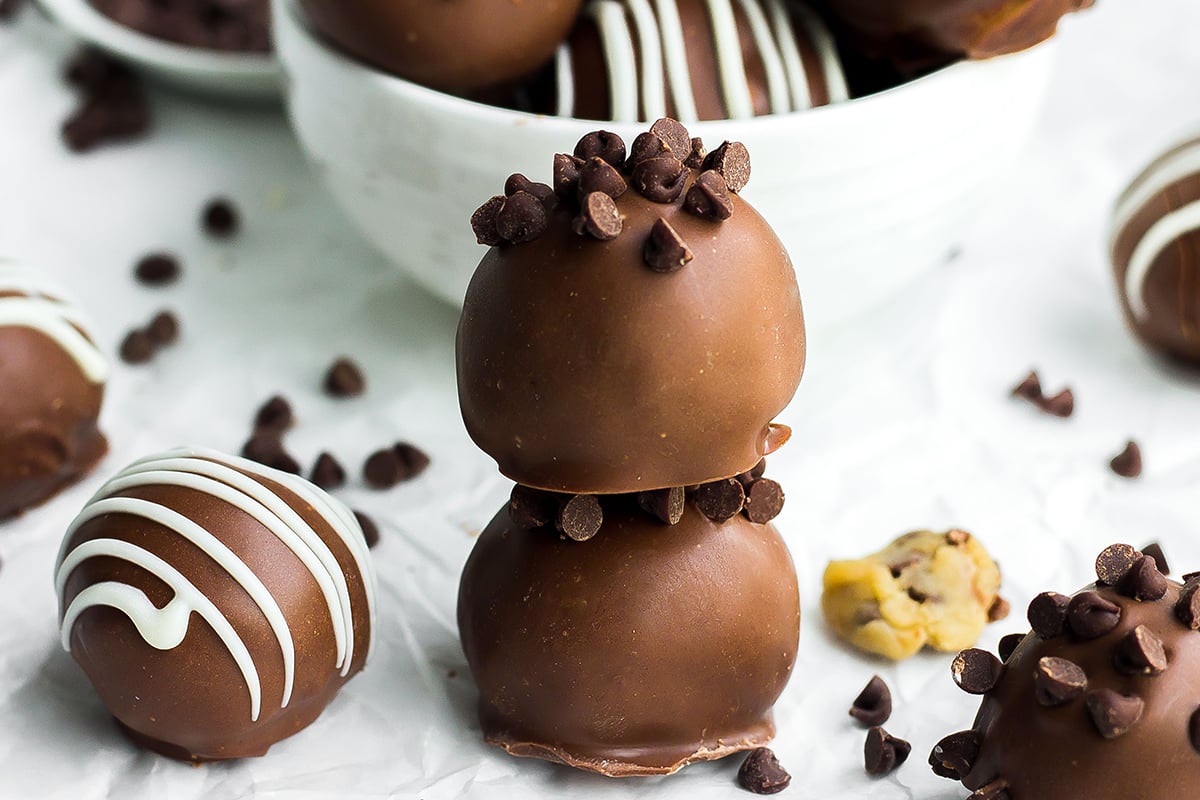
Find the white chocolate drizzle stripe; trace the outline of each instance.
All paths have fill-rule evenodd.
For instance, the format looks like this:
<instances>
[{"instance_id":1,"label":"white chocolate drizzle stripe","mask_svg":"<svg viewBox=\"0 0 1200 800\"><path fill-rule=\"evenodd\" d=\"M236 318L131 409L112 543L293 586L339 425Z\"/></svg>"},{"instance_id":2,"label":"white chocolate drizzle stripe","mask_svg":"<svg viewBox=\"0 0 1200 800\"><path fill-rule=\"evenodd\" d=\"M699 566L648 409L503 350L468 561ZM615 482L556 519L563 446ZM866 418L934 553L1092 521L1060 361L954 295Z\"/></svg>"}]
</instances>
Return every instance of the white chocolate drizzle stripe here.
<instances>
[{"instance_id":1,"label":"white chocolate drizzle stripe","mask_svg":"<svg viewBox=\"0 0 1200 800\"><path fill-rule=\"evenodd\" d=\"M1138 243L1132 254L1125 276L1125 292L1135 319L1143 320L1150 314L1145 299L1145 286L1151 270L1156 260L1174 241L1191 232L1200 230L1200 201L1196 201L1168 214L1156 222Z\"/></svg>"},{"instance_id":2,"label":"white chocolate drizzle stripe","mask_svg":"<svg viewBox=\"0 0 1200 800\"><path fill-rule=\"evenodd\" d=\"M76 621L86 609L97 606L109 606L122 612L133 622L143 639L151 646L161 650L173 649L184 640L192 611L199 614L210 626L229 651L246 682L251 702L251 720L257 722L261 709L261 682L249 651L228 620L212 602L178 571L159 557L129 542L111 539L94 539L79 545L59 566L55 581L60 595L70 573L82 562L93 557L114 557L136 565L159 578L174 592L174 598L160 610L155 607L143 593L131 586L110 582L93 584L76 595L64 613L61 625L61 642L64 650L70 651L70 638Z\"/></svg>"},{"instance_id":3,"label":"white chocolate drizzle stripe","mask_svg":"<svg viewBox=\"0 0 1200 800\"><path fill-rule=\"evenodd\" d=\"M737 29L736 19L730 0L707 0L721 85L723 90L728 119L747 119L754 116L751 95L745 72L743 55Z\"/></svg>"},{"instance_id":4,"label":"white chocolate drizzle stripe","mask_svg":"<svg viewBox=\"0 0 1200 800\"><path fill-rule=\"evenodd\" d=\"M850 90L836 42L832 34L820 16L805 5L794 3L790 6L794 14L798 17L815 49L822 64L824 79L830 104L850 101Z\"/></svg>"},{"instance_id":5,"label":"white chocolate drizzle stripe","mask_svg":"<svg viewBox=\"0 0 1200 800\"><path fill-rule=\"evenodd\" d=\"M588 7L588 13L595 21L602 34L601 38L609 79L610 114L614 121L633 122L639 120L638 98L636 88L638 84L638 72L635 50L624 7L614 0L602 0Z\"/></svg>"},{"instance_id":6,"label":"white chocolate drizzle stripe","mask_svg":"<svg viewBox=\"0 0 1200 800\"><path fill-rule=\"evenodd\" d=\"M556 115L560 117L572 117L575 106L575 85L570 46L564 41L558 46L555 57L556 83Z\"/></svg>"},{"instance_id":7,"label":"white chocolate drizzle stripe","mask_svg":"<svg viewBox=\"0 0 1200 800\"><path fill-rule=\"evenodd\" d=\"M77 363L88 381L94 384L102 384L108 376L108 361L93 343L79 331L75 324L80 324L69 306L46 297L26 296L0 296L0 326L20 326L37 330L53 340ZM9 290L9 284L0 283L0 291Z\"/></svg>"},{"instance_id":8,"label":"white chocolate drizzle stripe","mask_svg":"<svg viewBox=\"0 0 1200 800\"><path fill-rule=\"evenodd\" d=\"M768 100L771 113L785 113L791 109L787 76L781 52L777 46L766 16L758 0L737 0L745 16L764 68L767 82ZM748 76L743 75L748 85L749 81ZM743 63L743 71L747 67Z\"/></svg>"},{"instance_id":9,"label":"white chocolate drizzle stripe","mask_svg":"<svg viewBox=\"0 0 1200 800\"><path fill-rule=\"evenodd\" d=\"M1183 146L1178 152L1153 167L1137 179L1119 200L1113 216L1110 247L1115 247L1117 240L1134 217L1156 196L1178 182L1195 174L1200 174L1200 140Z\"/></svg>"},{"instance_id":10,"label":"white chocolate drizzle stripe","mask_svg":"<svg viewBox=\"0 0 1200 800\"><path fill-rule=\"evenodd\" d=\"M765 0L770 15L781 57L786 68L791 98L791 110L799 110L811 108L814 104L801 53L788 11L784 4L784 0ZM795 76L801 76L798 81Z\"/></svg>"},{"instance_id":11,"label":"white chocolate drizzle stripe","mask_svg":"<svg viewBox=\"0 0 1200 800\"><path fill-rule=\"evenodd\" d=\"M655 4L670 91L678 120L685 123L698 122L699 116L694 96L682 25L678 11L677 0L655 0Z\"/></svg>"},{"instance_id":12,"label":"white chocolate drizzle stripe","mask_svg":"<svg viewBox=\"0 0 1200 800\"><path fill-rule=\"evenodd\" d=\"M626 0L636 28L641 59L640 67L642 78L642 86L639 106L642 119L657 119L667 115L666 90L662 80L664 67L660 35L653 9L647 0Z\"/></svg>"}]
</instances>

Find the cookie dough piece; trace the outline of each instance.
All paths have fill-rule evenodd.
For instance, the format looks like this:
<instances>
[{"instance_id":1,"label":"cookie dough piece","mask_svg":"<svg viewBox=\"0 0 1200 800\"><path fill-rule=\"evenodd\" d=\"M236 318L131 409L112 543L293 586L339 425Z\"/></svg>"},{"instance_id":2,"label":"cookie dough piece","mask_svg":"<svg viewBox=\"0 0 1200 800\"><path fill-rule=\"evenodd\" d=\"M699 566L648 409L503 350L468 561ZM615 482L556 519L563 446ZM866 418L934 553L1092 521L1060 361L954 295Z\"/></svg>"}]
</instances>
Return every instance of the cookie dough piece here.
<instances>
[{"instance_id":1,"label":"cookie dough piece","mask_svg":"<svg viewBox=\"0 0 1200 800\"><path fill-rule=\"evenodd\" d=\"M837 635L859 649L896 660L908 658L927 645L942 652L955 652L973 646L986 624L1004 616L1008 606L998 595L1001 579L1000 570L976 538L958 529L943 534L921 530L903 535L881 551L858 560L832 561L825 570L822 606L826 621Z\"/></svg>"}]
</instances>

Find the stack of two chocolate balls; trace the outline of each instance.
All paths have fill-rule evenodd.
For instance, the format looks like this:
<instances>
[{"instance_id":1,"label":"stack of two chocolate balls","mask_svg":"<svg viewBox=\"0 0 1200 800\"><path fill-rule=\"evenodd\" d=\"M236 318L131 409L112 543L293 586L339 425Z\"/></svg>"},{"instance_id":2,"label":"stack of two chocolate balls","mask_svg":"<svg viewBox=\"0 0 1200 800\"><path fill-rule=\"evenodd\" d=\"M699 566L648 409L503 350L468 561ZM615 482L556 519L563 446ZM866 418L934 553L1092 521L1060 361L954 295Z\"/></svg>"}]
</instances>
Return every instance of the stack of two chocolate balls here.
<instances>
[{"instance_id":1,"label":"stack of two chocolate balls","mask_svg":"<svg viewBox=\"0 0 1200 800\"><path fill-rule=\"evenodd\" d=\"M781 486L763 476L763 458L786 440L789 430L771 422L793 397L805 364L804 324L795 276L785 250L767 223L738 194L749 178L749 155L741 144L725 142L710 153L677 122L662 119L627 146L616 134L596 131L554 159L553 186L515 175L471 220L480 242L490 245L467 292L457 343L460 404L469 434L517 484L508 503L483 531L464 569L457 610L463 647L480 693L479 711L485 738L514 755L542 758L613 776L671 773L689 763L759 746L774 737L772 707L791 675L798 643L799 605L796 575L786 546L770 521L783 505Z\"/></svg>"}]
</instances>

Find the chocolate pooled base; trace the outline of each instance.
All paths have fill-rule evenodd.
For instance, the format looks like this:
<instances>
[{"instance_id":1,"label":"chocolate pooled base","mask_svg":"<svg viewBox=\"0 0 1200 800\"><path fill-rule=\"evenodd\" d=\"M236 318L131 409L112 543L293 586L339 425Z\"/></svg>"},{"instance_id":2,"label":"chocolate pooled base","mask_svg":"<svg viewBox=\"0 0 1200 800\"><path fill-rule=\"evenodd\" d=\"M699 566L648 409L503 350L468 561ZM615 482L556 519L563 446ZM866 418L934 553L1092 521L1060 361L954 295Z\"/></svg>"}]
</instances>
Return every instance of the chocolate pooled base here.
<instances>
[{"instance_id":1,"label":"chocolate pooled base","mask_svg":"<svg viewBox=\"0 0 1200 800\"><path fill-rule=\"evenodd\" d=\"M738 515L723 523L712 522L689 501L680 523L669 527L638 509L632 497L607 498L603 528L586 545L564 539L550 527L526 530L512 522L506 509L497 514L478 540L464 570L458 602L458 621L464 651L480 692L479 713L486 740L514 755L541 758L615 777L672 773L688 764L759 746L774 737L772 707L791 675L798 643L800 609L796 576L789 553L773 526L755 524Z\"/></svg>"}]
</instances>

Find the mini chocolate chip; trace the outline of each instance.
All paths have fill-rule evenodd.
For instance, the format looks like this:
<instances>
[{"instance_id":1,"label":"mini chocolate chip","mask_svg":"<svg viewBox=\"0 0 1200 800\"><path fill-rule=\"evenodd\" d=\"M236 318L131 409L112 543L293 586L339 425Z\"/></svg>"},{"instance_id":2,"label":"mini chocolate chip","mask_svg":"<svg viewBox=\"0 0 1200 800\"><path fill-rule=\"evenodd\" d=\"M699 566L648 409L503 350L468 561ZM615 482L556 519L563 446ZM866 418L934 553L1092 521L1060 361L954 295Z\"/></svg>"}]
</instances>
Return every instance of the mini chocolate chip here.
<instances>
[{"instance_id":1,"label":"mini chocolate chip","mask_svg":"<svg viewBox=\"0 0 1200 800\"><path fill-rule=\"evenodd\" d=\"M726 141L708 155L703 162L703 170L714 170L721 174L727 184L728 190L734 193L740 192L747 184L750 178L751 169L749 152L742 143Z\"/></svg>"},{"instance_id":2,"label":"mini chocolate chip","mask_svg":"<svg viewBox=\"0 0 1200 800\"><path fill-rule=\"evenodd\" d=\"M582 137L577 144L574 151L574 156L585 161L593 157L600 157L614 167L619 170L624 166L626 157L626 147L621 137L615 133L603 130L589 133Z\"/></svg>"},{"instance_id":3,"label":"mini chocolate chip","mask_svg":"<svg viewBox=\"0 0 1200 800\"><path fill-rule=\"evenodd\" d=\"M202 212L202 228L210 237L223 239L233 237L240 231L240 216L235 206L226 198L217 198L208 202Z\"/></svg>"},{"instance_id":4,"label":"mini chocolate chip","mask_svg":"<svg viewBox=\"0 0 1200 800\"><path fill-rule=\"evenodd\" d=\"M911 751L911 746L909 742L892 736L879 726L868 729L864 750L865 769L868 774L878 776L890 773L906 761Z\"/></svg>"},{"instance_id":5,"label":"mini chocolate chip","mask_svg":"<svg viewBox=\"0 0 1200 800\"><path fill-rule=\"evenodd\" d=\"M961 546L971 539L970 533L960 529L950 529L945 535L947 543L953 546Z\"/></svg>"},{"instance_id":6,"label":"mini chocolate chip","mask_svg":"<svg viewBox=\"0 0 1200 800\"><path fill-rule=\"evenodd\" d=\"M976 790L969 796L969 800L1011 800L1011 795L1008 789L1008 782L1001 778L996 778L980 788Z\"/></svg>"},{"instance_id":7,"label":"mini chocolate chip","mask_svg":"<svg viewBox=\"0 0 1200 800\"><path fill-rule=\"evenodd\" d=\"M1126 478L1137 478L1142 474L1143 466L1140 448L1136 442L1129 440L1124 449L1110 460L1109 464L1112 471L1119 476Z\"/></svg>"},{"instance_id":8,"label":"mini chocolate chip","mask_svg":"<svg viewBox=\"0 0 1200 800\"><path fill-rule=\"evenodd\" d=\"M999 656L1003 662L1007 663L1017 648L1025 638L1025 634L1017 633L1003 635L998 644L998 652Z\"/></svg>"},{"instance_id":9,"label":"mini chocolate chip","mask_svg":"<svg viewBox=\"0 0 1200 800\"><path fill-rule=\"evenodd\" d=\"M1144 702L1140 697L1122 694L1106 688L1089 691L1085 700L1088 712L1098 732L1106 739L1114 739L1124 734L1140 720L1144 710Z\"/></svg>"},{"instance_id":10,"label":"mini chocolate chip","mask_svg":"<svg viewBox=\"0 0 1200 800\"><path fill-rule=\"evenodd\" d=\"M652 270L662 273L669 273L679 270L692 260L694 256L680 236L666 220L660 217L653 225L643 247L643 260Z\"/></svg>"},{"instance_id":11,"label":"mini chocolate chip","mask_svg":"<svg viewBox=\"0 0 1200 800\"><path fill-rule=\"evenodd\" d=\"M678 121L670 118L660 118L651 125L650 132L660 138L680 162L690 153L692 139L685 126Z\"/></svg>"},{"instance_id":12,"label":"mini chocolate chip","mask_svg":"<svg viewBox=\"0 0 1200 800\"><path fill-rule=\"evenodd\" d=\"M1197 709L1192 715L1189 720L1188 733L1190 742L1194 750L1200 753L1200 709Z\"/></svg>"},{"instance_id":13,"label":"mini chocolate chip","mask_svg":"<svg viewBox=\"0 0 1200 800\"><path fill-rule=\"evenodd\" d=\"M1008 601L1002 597L996 596L988 610L988 622L992 623L1006 619L1012 609Z\"/></svg>"},{"instance_id":14,"label":"mini chocolate chip","mask_svg":"<svg viewBox=\"0 0 1200 800\"><path fill-rule=\"evenodd\" d=\"M642 161L669 153L666 145L661 138L650 132L643 132L636 137L631 146L626 166L631 168Z\"/></svg>"},{"instance_id":15,"label":"mini chocolate chip","mask_svg":"<svg viewBox=\"0 0 1200 800\"><path fill-rule=\"evenodd\" d=\"M277 431L282 431L291 427L295 421L290 403L283 397L279 395L274 395L259 408L255 416L253 426L255 430L266 429Z\"/></svg>"},{"instance_id":16,"label":"mini chocolate chip","mask_svg":"<svg viewBox=\"0 0 1200 800\"><path fill-rule=\"evenodd\" d=\"M285 451L278 431L270 430L262 430L252 435L243 446L241 452L242 456L263 465L286 472L299 475L301 471L300 464Z\"/></svg>"},{"instance_id":17,"label":"mini chocolate chip","mask_svg":"<svg viewBox=\"0 0 1200 800\"><path fill-rule=\"evenodd\" d=\"M1066 659L1055 657L1044 657L1039 659L1034 675L1034 685L1037 702L1044 707L1055 707L1064 705L1083 695L1087 688L1088 683L1086 674L1082 668L1073 662Z\"/></svg>"},{"instance_id":18,"label":"mini chocolate chip","mask_svg":"<svg viewBox=\"0 0 1200 800\"><path fill-rule=\"evenodd\" d=\"M400 483L414 478L422 472L429 464L428 456L411 444L401 442L389 448L379 450L371 454L364 464L363 471L364 478L370 486L381 489L390 488Z\"/></svg>"},{"instance_id":19,"label":"mini chocolate chip","mask_svg":"<svg viewBox=\"0 0 1200 800\"><path fill-rule=\"evenodd\" d=\"M500 210L504 207L506 199L502 194L492 197L479 207L472 215L470 223L478 244L489 246L497 246L503 244L505 240L500 234L497 225L497 221Z\"/></svg>"},{"instance_id":20,"label":"mini chocolate chip","mask_svg":"<svg viewBox=\"0 0 1200 800\"><path fill-rule=\"evenodd\" d=\"M613 199L608 195L601 192L593 192L583 199L579 216L573 222L573 230L580 235L587 234L601 241L613 240L622 232L623 219Z\"/></svg>"},{"instance_id":21,"label":"mini chocolate chip","mask_svg":"<svg viewBox=\"0 0 1200 800\"><path fill-rule=\"evenodd\" d=\"M627 183L620 173L608 163L599 157L594 157L587 160L580 170L577 190L580 197L584 197L593 192L601 192L615 199L621 196L627 190Z\"/></svg>"},{"instance_id":22,"label":"mini chocolate chip","mask_svg":"<svg viewBox=\"0 0 1200 800\"><path fill-rule=\"evenodd\" d=\"M729 218L733 212L733 204L723 177L717 172L710 170L701 173L685 195L684 208L691 213L703 219L721 221Z\"/></svg>"},{"instance_id":23,"label":"mini chocolate chip","mask_svg":"<svg viewBox=\"0 0 1200 800\"><path fill-rule=\"evenodd\" d=\"M1036 371L1031 371L1028 376L1024 379L1012 389L1011 394L1014 397L1024 399L1037 404L1041 403L1044 399L1043 392L1038 375Z\"/></svg>"},{"instance_id":24,"label":"mini chocolate chip","mask_svg":"<svg viewBox=\"0 0 1200 800\"><path fill-rule=\"evenodd\" d=\"M553 188L546 184L532 181L520 173L514 173L507 178L504 188L505 196L510 197L518 192L522 191L532 195L540 200L545 205L555 203L555 194Z\"/></svg>"},{"instance_id":25,"label":"mini chocolate chip","mask_svg":"<svg viewBox=\"0 0 1200 800\"><path fill-rule=\"evenodd\" d=\"M363 537L367 545L368 549L372 549L378 544L380 537L378 528L374 521L369 516L362 512L356 510L352 512L361 529Z\"/></svg>"},{"instance_id":26,"label":"mini chocolate chip","mask_svg":"<svg viewBox=\"0 0 1200 800\"><path fill-rule=\"evenodd\" d=\"M970 773L978 757L980 749L979 738L975 731L968 730L951 734L945 737L936 744L930 754L929 763L935 773L941 777L960 781Z\"/></svg>"},{"instance_id":27,"label":"mini chocolate chip","mask_svg":"<svg viewBox=\"0 0 1200 800\"><path fill-rule=\"evenodd\" d=\"M1033 632L1043 639L1052 639L1062 635L1065 629L1068 608L1071 598L1065 595L1053 592L1045 592L1036 596L1031 602L1028 608L1027 617Z\"/></svg>"},{"instance_id":28,"label":"mini chocolate chip","mask_svg":"<svg viewBox=\"0 0 1200 800\"><path fill-rule=\"evenodd\" d=\"M1114 544L1105 548L1096 558L1095 567L1098 583L1115 586L1134 563L1142 554L1130 545L1126 544Z\"/></svg>"},{"instance_id":29,"label":"mini chocolate chip","mask_svg":"<svg viewBox=\"0 0 1200 800\"><path fill-rule=\"evenodd\" d=\"M142 364L150 361L155 354L156 346L154 342L146 331L139 329L134 329L127 333L120 346L119 353L122 360L129 364Z\"/></svg>"},{"instance_id":30,"label":"mini chocolate chip","mask_svg":"<svg viewBox=\"0 0 1200 800\"><path fill-rule=\"evenodd\" d=\"M553 168L553 189L556 196L561 200L574 200L577 196L577 188L580 169L585 161L567 154L555 154Z\"/></svg>"},{"instance_id":31,"label":"mini chocolate chip","mask_svg":"<svg viewBox=\"0 0 1200 800\"><path fill-rule=\"evenodd\" d=\"M972 648L961 651L953 660L951 666L952 677L958 687L969 694L982 695L991 691L998 683L1003 671L1003 664L996 656L982 649Z\"/></svg>"},{"instance_id":32,"label":"mini chocolate chip","mask_svg":"<svg viewBox=\"0 0 1200 800\"><path fill-rule=\"evenodd\" d=\"M696 489L696 505L704 515L715 522L723 522L733 517L742 509L745 498L745 493L741 483L735 479L731 478L703 484Z\"/></svg>"},{"instance_id":33,"label":"mini chocolate chip","mask_svg":"<svg viewBox=\"0 0 1200 800\"><path fill-rule=\"evenodd\" d=\"M1071 598L1067 612L1068 627L1077 638L1084 640L1097 638L1113 630L1120 621L1121 608L1094 591L1085 591Z\"/></svg>"},{"instance_id":34,"label":"mini chocolate chip","mask_svg":"<svg viewBox=\"0 0 1200 800\"><path fill-rule=\"evenodd\" d=\"M344 357L339 357L329 367L324 378L323 385L326 393L334 397L343 398L361 395L365 390L365 377L360 367L351 359Z\"/></svg>"},{"instance_id":35,"label":"mini chocolate chip","mask_svg":"<svg viewBox=\"0 0 1200 800\"><path fill-rule=\"evenodd\" d=\"M319 487L327 490L339 488L346 483L346 473L341 464L328 452L322 452L315 462L310 475L310 481Z\"/></svg>"},{"instance_id":36,"label":"mini chocolate chip","mask_svg":"<svg viewBox=\"0 0 1200 800\"><path fill-rule=\"evenodd\" d=\"M506 199L496 215L496 229L499 235L504 241L514 244L521 244L535 240L545 232L549 224L549 219L545 205L537 196L524 191L519 191Z\"/></svg>"},{"instance_id":37,"label":"mini chocolate chip","mask_svg":"<svg viewBox=\"0 0 1200 800\"><path fill-rule=\"evenodd\" d=\"M655 203L668 204L675 202L683 192L688 174L687 170L680 160L671 155L664 155L642 161L634 167L631 178L633 186L638 193Z\"/></svg>"},{"instance_id":38,"label":"mini chocolate chip","mask_svg":"<svg viewBox=\"0 0 1200 800\"><path fill-rule=\"evenodd\" d=\"M154 253L143 257L137 263L134 270L136 279L145 286L160 286L175 282L181 275L181 265L175 256L165 253Z\"/></svg>"},{"instance_id":39,"label":"mini chocolate chip","mask_svg":"<svg viewBox=\"0 0 1200 800\"><path fill-rule=\"evenodd\" d=\"M585 541L598 534L603 522L603 513L598 498L594 495L574 495L561 504L557 515L556 526L561 533L576 541Z\"/></svg>"},{"instance_id":40,"label":"mini chocolate chip","mask_svg":"<svg viewBox=\"0 0 1200 800\"><path fill-rule=\"evenodd\" d=\"M146 333L156 346L163 346L172 344L178 340L180 327L177 317L171 311L161 311L154 316L146 327Z\"/></svg>"},{"instance_id":41,"label":"mini chocolate chip","mask_svg":"<svg viewBox=\"0 0 1200 800\"><path fill-rule=\"evenodd\" d=\"M1185 576L1186 581L1175 606L1174 611L1176 618L1184 625L1192 630L1200 630L1200 576Z\"/></svg>"},{"instance_id":42,"label":"mini chocolate chip","mask_svg":"<svg viewBox=\"0 0 1200 800\"><path fill-rule=\"evenodd\" d=\"M1122 594L1138 601L1153 601L1161 599L1165 595L1167 588L1167 578L1159 571L1155 560L1151 557L1143 555L1136 560L1117 585L1117 590Z\"/></svg>"},{"instance_id":43,"label":"mini chocolate chip","mask_svg":"<svg viewBox=\"0 0 1200 800\"><path fill-rule=\"evenodd\" d=\"M637 496L637 501L642 510L669 525L676 525L682 518L685 506L685 490L681 487L672 487L658 490L640 492Z\"/></svg>"},{"instance_id":44,"label":"mini chocolate chip","mask_svg":"<svg viewBox=\"0 0 1200 800\"><path fill-rule=\"evenodd\" d=\"M1156 675L1165 671L1168 665L1168 659L1161 639L1144 625L1138 625L1121 639L1116 648L1114 664L1118 670L1126 674Z\"/></svg>"},{"instance_id":45,"label":"mini chocolate chip","mask_svg":"<svg viewBox=\"0 0 1200 800\"><path fill-rule=\"evenodd\" d=\"M409 442L398 442L393 446L393 450L396 454L404 468L404 480L409 480L415 478L424 472L431 463L431 458L422 450Z\"/></svg>"},{"instance_id":46,"label":"mini chocolate chip","mask_svg":"<svg viewBox=\"0 0 1200 800\"><path fill-rule=\"evenodd\" d=\"M508 508L509 517L516 524L524 529L532 530L551 524L557 516L558 497L552 493L517 484L512 488Z\"/></svg>"},{"instance_id":47,"label":"mini chocolate chip","mask_svg":"<svg viewBox=\"0 0 1200 800\"><path fill-rule=\"evenodd\" d=\"M745 488L745 499L743 511L749 520L755 523L762 524L770 522L781 512L784 505L785 497L781 485L771 479L761 478L750 483Z\"/></svg>"},{"instance_id":48,"label":"mini chocolate chip","mask_svg":"<svg viewBox=\"0 0 1200 800\"><path fill-rule=\"evenodd\" d=\"M891 716L893 704L890 689L880 676L875 675L854 700L849 711L850 716L866 726L878 726L884 724Z\"/></svg>"},{"instance_id":49,"label":"mini chocolate chip","mask_svg":"<svg viewBox=\"0 0 1200 800\"><path fill-rule=\"evenodd\" d=\"M1069 389L1065 389L1057 394L1050 397L1045 398L1039 407L1045 412L1053 416L1064 418L1072 416L1074 409L1074 399L1073 392Z\"/></svg>"},{"instance_id":50,"label":"mini chocolate chip","mask_svg":"<svg viewBox=\"0 0 1200 800\"><path fill-rule=\"evenodd\" d=\"M760 746L749 753L738 770L737 781L742 788L757 794L774 794L780 792L790 784L791 776L779 763L772 750Z\"/></svg>"},{"instance_id":51,"label":"mini chocolate chip","mask_svg":"<svg viewBox=\"0 0 1200 800\"><path fill-rule=\"evenodd\" d=\"M1162 547L1158 542L1153 542L1142 548L1143 555L1153 558L1159 571L1164 575L1170 575L1171 571Z\"/></svg>"},{"instance_id":52,"label":"mini chocolate chip","mask_svg":"<svg viewBox=\"0 0 1200 800\"><path fill-rule=\"evenodd\" d=\"M684 162L685 166L692 169L700 169L707 155L707 150L704 145L703 140L699 137L693 137L691 141L691 150Z\"/></svg>"}]
</instances>

